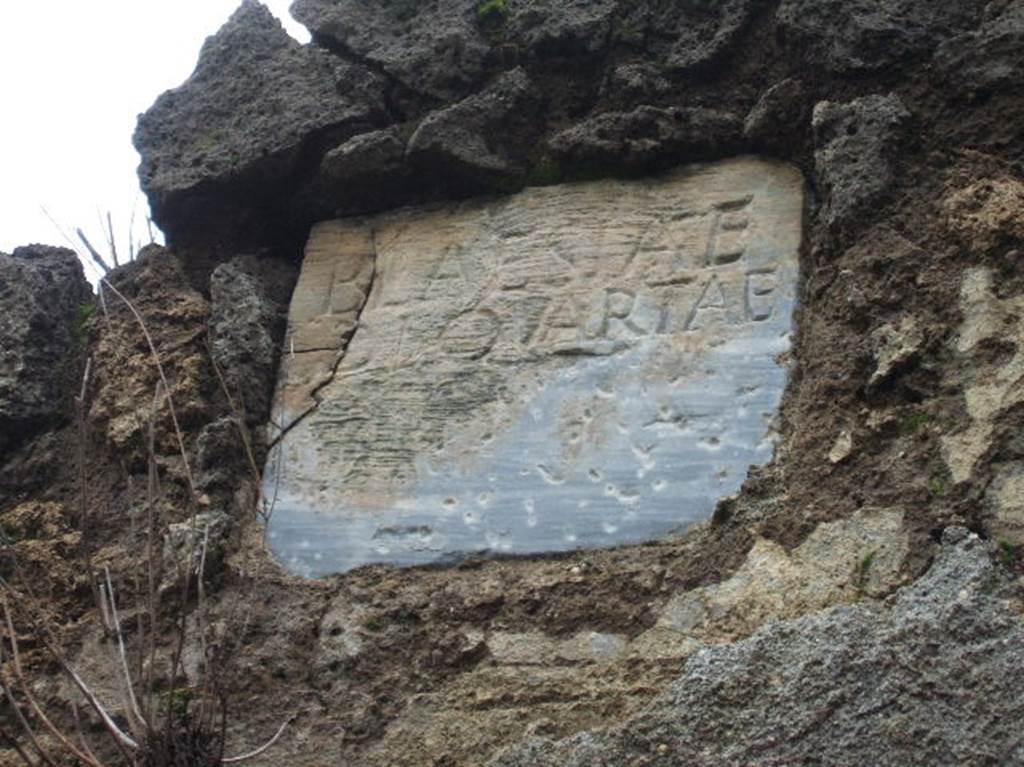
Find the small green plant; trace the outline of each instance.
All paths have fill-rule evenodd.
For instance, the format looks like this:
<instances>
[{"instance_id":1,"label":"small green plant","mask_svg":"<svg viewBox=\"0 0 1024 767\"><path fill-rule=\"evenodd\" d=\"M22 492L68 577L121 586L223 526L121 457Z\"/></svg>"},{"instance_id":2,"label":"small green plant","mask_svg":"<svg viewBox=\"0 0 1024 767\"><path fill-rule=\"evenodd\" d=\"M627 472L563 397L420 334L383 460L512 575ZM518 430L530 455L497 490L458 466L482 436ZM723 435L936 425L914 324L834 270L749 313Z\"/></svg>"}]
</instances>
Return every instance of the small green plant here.
<instances>
[{"instance_id":1,"label":"small green plant","mask_svg":"<svg viewBox=\"0 0 1024 767\"><path fill-rule=\"evenodd\" d=\"M1007 568L1014 569L1018 566L1018 556L1017 547L1009 540L1002 538L997 541L999 548L999 558Z\"/></svg>"},{"instance_id":2,"label":"small green plant","mask_svg":"<svg viewBox=\"0 0 1024 767\"><path fill-rule=\"evenodd\" d=\"M508 11L507 0L481 0L478 4L476 10L478 19L485 22L496 22L503 21L507 15Z\"/></svg>"},{"instance_id":3,"label":"small green plant","mask_svg":"<svg viewBox=\"0 0 1024 767\"><path fill-rule=\"evenodd\" d=\"M868 583L869 573L877 553L878 552L873 550L864 555L857 566L855 576L855 584L858 591L863 593Z\"/></svg>"},{"instance_id":4,"label":"small green plant","mask_svg":"<svg viewBox=\"0 0 1024 767\"><path fill-rule=\"evenodd\" d=\"M73 321L72 333L75 344L79 348L83 348L86 344L88 340L88 330L89 322L95 314L97 307L95 303L83 303L76 308Z\"/></svg>"},{"instance_id":5,"label":"small green plant","mask_svg":"<svg viewBox=\"0 0 1024 767\"><path fill-rule=\"evenodd\" d=\"M931 478L929 485L929 489L932 495L937 497L941 497L946 495L948 491L948 485L945 479L939 475Z\"/></svg>"},{"instance_id":6,"label":"small green plant","mask_svg":"<svg viewBox=\"0 0 1024 767\"><path fill-rule=\"evenodd\" d=\"M172 716L179 720L183 720L187 719L189 708L194 696L193 690L188 687L178 687L170 690L164 693L163 696Z\"/></svg>"},{"instance_id":7,"label":"small green plant","mask_svg":"<svg viewBox=\"0 0 1024 767\"><path fill-rule=\"evenodd\" d=\"M918 411L905 417L900 424L900 431L905 435L909 436L915 434L930 422L931 417L926 411Z\"/></svg>"}]
</instances>

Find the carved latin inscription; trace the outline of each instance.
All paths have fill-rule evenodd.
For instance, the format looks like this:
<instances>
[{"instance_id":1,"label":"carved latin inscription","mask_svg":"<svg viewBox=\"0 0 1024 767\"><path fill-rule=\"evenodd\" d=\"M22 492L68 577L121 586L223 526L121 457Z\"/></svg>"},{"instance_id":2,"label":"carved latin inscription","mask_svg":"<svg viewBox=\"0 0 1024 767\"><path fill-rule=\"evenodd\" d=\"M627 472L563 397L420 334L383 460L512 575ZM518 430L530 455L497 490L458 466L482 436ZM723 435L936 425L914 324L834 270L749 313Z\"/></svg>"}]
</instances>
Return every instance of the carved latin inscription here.
<instances>
[{"instance_id":1,"label":"carved latin inscription","mask_svg":"<svg viewBox=\"0 0 1024 767\"><path fill-rule=\"evenodd\" d=\"M285 430L267 465L268 494L279 499L269 536L277 556L296 572L318 575L380 560L412 565L480 551L531 552L642 539L708 514L717 498L739 486L747 466L770 456L769 425L785 379L777 358L788 348L801 224L802 180L790 166L740 158L721 164L688 167L648 181L610 181L532 189L500 201L403 211L365 220L327 222L314 227L293 304L274 422Z\"/></svg>"}]
</instances>

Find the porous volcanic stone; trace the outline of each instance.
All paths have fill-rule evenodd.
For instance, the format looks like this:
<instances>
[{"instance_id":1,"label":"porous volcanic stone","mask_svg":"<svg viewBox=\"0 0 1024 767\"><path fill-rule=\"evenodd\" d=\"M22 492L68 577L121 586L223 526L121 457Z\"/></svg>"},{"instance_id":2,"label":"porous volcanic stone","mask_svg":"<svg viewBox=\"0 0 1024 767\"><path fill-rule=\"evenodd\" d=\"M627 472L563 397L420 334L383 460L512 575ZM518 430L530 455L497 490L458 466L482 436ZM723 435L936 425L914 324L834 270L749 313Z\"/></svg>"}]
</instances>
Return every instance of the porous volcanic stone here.
<instances>
[{"instance_id":1,"label":"porous volcanic stone","mask_svg":"<svg viewBox=\"0 0 1024 767\"><path fill-rule=\"evenodd\" d=\"M84 276L82 266L74 252L63 248L32 245L15 249L12 255L0 253L0 451L22 440L66 411L72 389L70 380L77 344L84 342L86 307L91 302L92 292Z\"/></svg>"},{"instance_id":2,"label":"porous volcanic stone","mask_svg":"<svg viewBox=\"0 0 1024 767\"><path fill-rule=\"evenodd\" d=\"M642 168L664 160L697 159L738 144L742 128L742 121L731 113L703 108L665 108L642 106L632 111L603 113L590 118L554 136L549 143L552 154L565 162L582 165L616 163L624 167Z\"/></svg>"},{"instance_id":3,"label":"porous volcanic stone","mask_svg":"<svg viewBox=\"0 0 1024 767\"><path fill-rule=\"evenodd\" d=\"M826 198L822 214L828 226L843 226L855 219L867 206L879 200L894 182L900 144L905 135L910 116L899 97L891 94L866 96L847 103L819 102L813 110L813 128L816 146L815 167Z\"/></svg>"},{"instance_id":4,"label":"porous volcanic stone","mask_svg":"<svg viewBox=\"0 0 1024 767\"><path fill-rule=\"evenodd\" d=\"M648 0L648 2L619 3L619 16L615 24L614 39L616 43L635 46L649 61L668 72L678 74L712 64L735 40L750 16L753 3L749 0L723 0L712 2L701 0L684 0L680 2L665 0Z\"/></svg>"},{"instance_id":5,"label":"porous volcanic stone","mask_svg":"<svg viewBox=\"0 0 1024 767\"><path fill-rule=\"evenodd\" d=\"M186 231L194 237L205 221L221 215L227 200L244 209L247 201L281 198L306 145L312 141L340 140L373 127L384 119L383 81L364 66L348 63L311 46L302 46L289 36L265 6L255 0L245 0L237 12L202 48L196 70L181 87L164 93L140 119L133 140L142 157L138 175L153 207L154 218L172 238Z\"/></svg>"},{"instance_id":6,"label":"porous volcanic stone","mask_svg":"<svg viewBox=\"0 0 1024 767\"><path fill-rule=\"evenodd\" d=\"M1024 720L1024 699L1017 693L1024 683L1024 626L1006 574L991 560L982 542L964 529L947 529L942 551L926 576L885 602L865 602L786 622L770 623L746 641L704 648L688 661L682 675L647 710L609 731L584 733L557 743L537 739L502 755L492 763L494 767L614 767L633 764L661 767L684 764L694 767L766 764L877 765L884 767L915 765L1004 765L1024 763L1019 723Z\"/></svg>"},{"instance_id":7,"label":"porous volcanic stone","mask_svg":"<svg viewBox=\"0 0 1024 767\"><path fill-rule=\"evenodd\" d=\"M211 353L236 404L252 423L262 423L269 412L279 351L284 332L287 305L296 276L294 268L279 261L241 255L217 267L211 275L210 286L211 313L210 320Z\"/></svg>"},{"instance_id":8,"label":"porous volcanic stone","mask_svg":"<svg viewBox=\"0 0 1024 767\"><path fill-rule=\"evenodd\" d=\"M913 55L929 51L945 37L968 24L973 16L970 4L952 0L783 0L777 11L777 21L787 40L804 58L808 64L824 67L836 73L871 71L896 63Z\"/></svg>"},{"instance_id":9,"label":"porous volcanic stone","mask_svg":"<svg viewBox=\"0 0 1024 767\"><path fill-rule=\"evenodd\" d=\"M367 2L363 0L296 0L291 9L296 19L309 28L315 39L323 40L347 53L350 57L362 59L415 92L446 101L456 100L471 92L484 74L490 45L485 36L473 0L443 0L431 3L422 3L415 0L387 0L383 2Z\"/></svg>"},{"instance_id":10,"label":"porous volcanic stone","mask_svg":"<svg viewBox=\"0 0 1024 767\"><path fill-rule=\"evenodd\" d=\"M1024 0L1013 0L1000 12L996 13L977 29L949 40L940 46L936 54L936 63L958 90L965 92L981 92L1019 88L1024 69Z\"/></svg>"},{"instance_id":11,"label":"porous volcanic stone","mask_svg":"<svg viewBox=\"0 0 1024 767\"><path fill-rule=\"evenodd\" d=\"M775 148L779 148L794 140L794 133L807 125L810 106L806 92L800 80L789 78L774 85L763 93L744 121L744 137L756 146Z\"/></svg>"},{"instance_id":12,"label":"porous volcanic stone","mask_svg":"<svg viewBox=\"0 0 1024 767\"><path fill-rule=\"evenodd\" d=\"M449 172L473 182L480 183L496 177L514 175L518 172L510 155L515 147L505 138L521 134L513 126L525 129L535 103L531 80L521 67L500 76L484 90L452 106L428 115L411 137L408 149L409 159L426 171Z\"/></svg>"}]
</instances>

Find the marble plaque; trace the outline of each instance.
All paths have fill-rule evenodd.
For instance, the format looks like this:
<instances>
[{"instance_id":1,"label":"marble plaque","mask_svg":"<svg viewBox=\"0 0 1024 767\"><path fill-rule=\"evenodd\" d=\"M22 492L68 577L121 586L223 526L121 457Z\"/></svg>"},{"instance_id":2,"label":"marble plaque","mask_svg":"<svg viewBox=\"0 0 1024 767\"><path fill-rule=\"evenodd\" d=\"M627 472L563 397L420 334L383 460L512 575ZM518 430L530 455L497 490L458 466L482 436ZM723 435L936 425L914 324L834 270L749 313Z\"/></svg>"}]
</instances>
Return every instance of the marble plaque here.
<instances>
[{"instance_id":1,"label":"marble plaque","mask_svg":"<svg viewBox=\"0 0 1024 767\"><path fill-rule=\"evenodd\" d=\"M794 167L751 157L689 167L646 180L611 180L533 189L500 199L394 212L368 219L323 222L313 229L292 304L272 426L274 443L265 472L265 493L275 506L267 537L275 556L294 573L315 577L378 561L405 565L441 563L474 553L534 553L646 540L709 515L718 500L737 491L751 465L766 462L773 452L772 424L785 383L802 226L803 181Z\"/></svg>"}]
</instances>

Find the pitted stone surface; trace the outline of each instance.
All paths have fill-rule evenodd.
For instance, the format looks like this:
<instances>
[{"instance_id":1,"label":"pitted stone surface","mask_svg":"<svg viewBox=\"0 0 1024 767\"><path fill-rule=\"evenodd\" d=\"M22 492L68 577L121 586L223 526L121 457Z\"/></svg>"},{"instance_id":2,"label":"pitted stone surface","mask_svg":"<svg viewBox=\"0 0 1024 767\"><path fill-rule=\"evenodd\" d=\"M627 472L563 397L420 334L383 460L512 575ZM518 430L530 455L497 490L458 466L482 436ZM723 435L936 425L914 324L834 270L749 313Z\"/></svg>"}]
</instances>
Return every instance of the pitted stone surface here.
<instances>
[{"instance_id":1,"label":"pitted stone surface","mask_svg":"<svg viewBox=\"0 0 1024 767\"><path fill-rule=\"evenodd\" d=\"M500 201L401 211L369 219L327 222L314 229L292 305L289 348L282 366L274 423L281 432L268 464L266 493L277 500L269 534L273 551L291 570L308 576L336 572L372 562L427 564L475 552L516 553L561 550L647 539L710 514L717 500L737 490L751 464L767 461L772 451L771 424L785 380L801 228L802 178L793 167L748 157L713 165L691 166L645 181L608 181L531 189Z\"/></svg>"}]
</instances>

